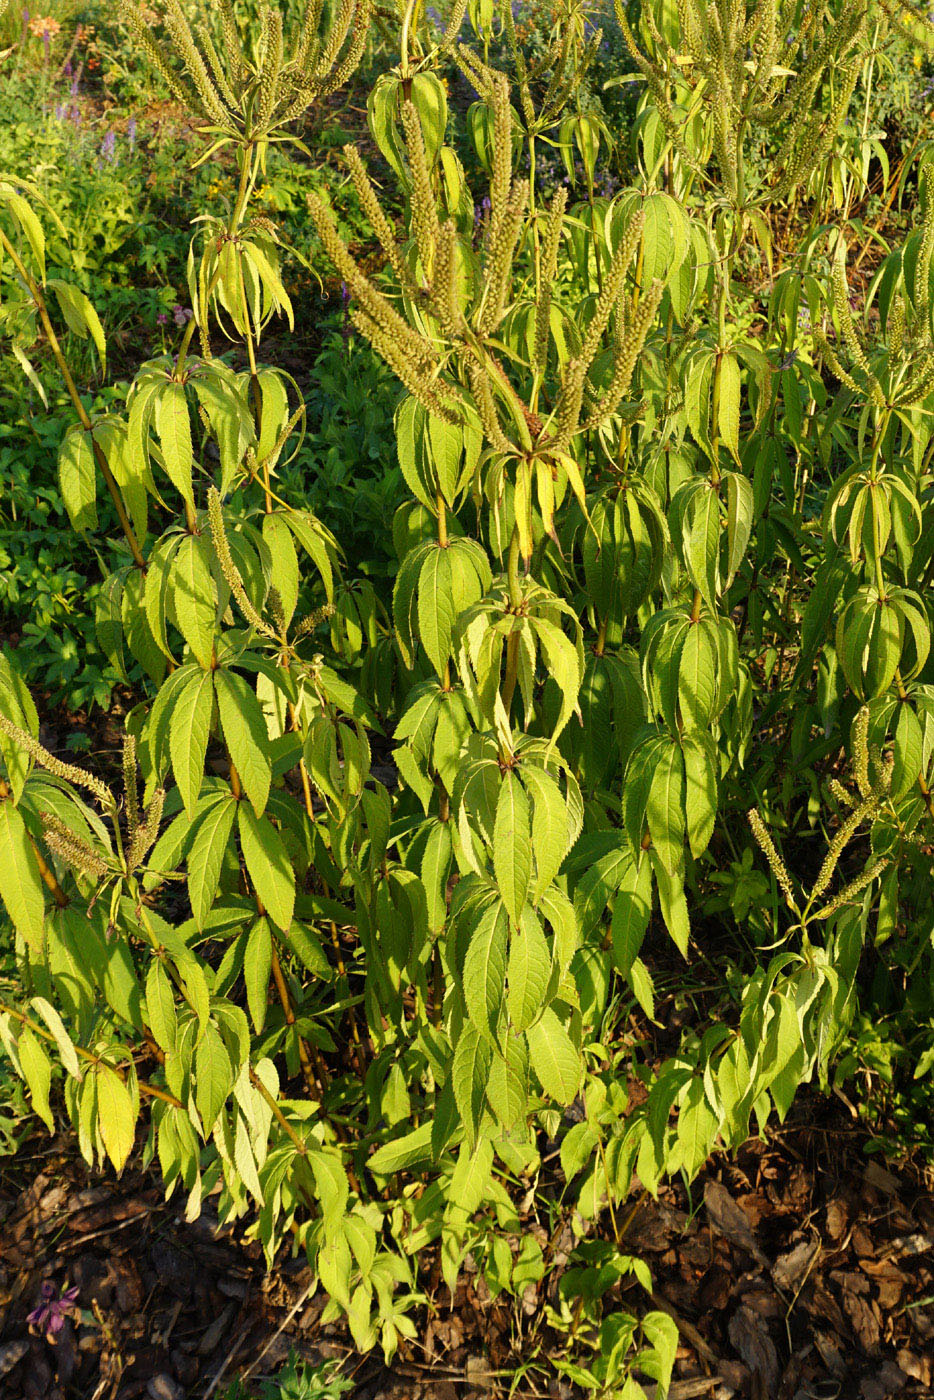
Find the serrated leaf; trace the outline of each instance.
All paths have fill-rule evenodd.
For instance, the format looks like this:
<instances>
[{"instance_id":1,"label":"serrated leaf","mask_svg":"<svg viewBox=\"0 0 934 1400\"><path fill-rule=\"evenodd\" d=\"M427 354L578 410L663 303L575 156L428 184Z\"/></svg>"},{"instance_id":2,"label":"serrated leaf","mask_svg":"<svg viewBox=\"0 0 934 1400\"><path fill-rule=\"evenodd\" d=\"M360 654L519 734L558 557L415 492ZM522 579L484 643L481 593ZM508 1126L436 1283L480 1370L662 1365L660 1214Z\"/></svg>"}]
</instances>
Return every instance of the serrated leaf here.
<instances>
[{"instance_id":1,"label":"serrated leaf","mask_svg":"<svg viewBox=\"0 0 934 1400\"><path fill-rule=\"evenodd\" d=\"M217 699L222 731L243 788L257 816L263 812L268 798L271 779L271 769L268 754L268 732L262 709L253 691L239 675L226 669L219 669L214 673Z\"/></svg>"},{"instance_id":2,"label":"serrated leaf","mask_svg":"<svg viewBox=\"0 0 934 1400\"><path fill-rule=\"evenodd\" d=\"M683 861L684 821L683 801L684 789L684 768L681 748L672 742L661 749L651 783L646 808L646 818L654 847L669 873L679 869Z\"/></svg>"},{"instance_id":3,"label":"serrated leaf","mask_svg":"<svg viewBox=\"0 0 934 1400\"><path fill-rule=\"evenodd\" d=\"M551 974L552 962L551 953L540 922L532 910L525 909L518 928L513 930L510 941L507 975L507 1008L513 1029L521 1032L531 1025L541 1011Z\"/></svg>"},{"instance_id":4,"label":"serrated leaf","mask_svg":"<svg viewBox=\"0 0 934 1400\"><path fill-rule=\"evenodd\" d=\"M195 1050L195 1101L205 1134L209 1135L233 1085L234 1074L229 1055L223 1040L215 1026L210 1022L206 1025Z\"/></svg>"},{"instance_id":5,"label":"serrated leaf","mask_svg":"<svg viewBox=\"0 0 934 1400\"><path fill-rule=\"evenodd\" d=\"M192 483L193 450L188 406L184 387L177 383L167 383L160 390L154 401L154 418L166 472L172 482L189 504L194 507Z\"/></svg>"},{"instance_id":6,"label":"serrated leaf","mask_svg":"<svg viewBox=\"0 0 934 1400\"><path fill-rule=\"evenodd\" d=\"M640 951L648 926L651 913L651 868L649 860L644 858L638 861L631 859L620 883L614 906L611 927L614 958L619 971L627 977L634 961Z\"/></svg>"},{"instance_id":7,"label":"serrated leaf","mask_svg":"<svg viewBox=\"0 0 934 1400\"><path fill-rule=\"evenodd\" d=\"M295 892L295 878L285 845L279 833L265 816L257 817L250 806L241 802L238 808L238 821L241 845L247 870L265 910L276 925L283 930L288 930L294 910Z\"/></svg>"},{"instance_id":8,"label":"serrated leaf","mask_svg":"<svg viewBox=\"0 0 934 1400\"><path fill-rule=\"evenodd\" d=\"M257 1033L262 1032L266 1016L268 991L271 972L273 947L271 930L267 919L259 918L250 931L244 952L243 971L249 1010Z\"/></svg>"},{"instance_id":9,"label":"serrated leaf","mask_svg":"<svg viewBox=\"0 0 934 1400\"><path fill-rule=\"evenodd\" d=\"M459 611L454 595L452 567L448 549L437 545L427 549L419 574L418 583L418 624L420 640L436 672L442 677L451 656L451 644L453 628Z\"/></svg>"},{"instance_id":10,"label":"serrated leaf","mask_svg":"<svg viewBox=\"0 0 934 1400\"><path fill-rule=\"evenodd\" d=\"M98 527L96 467L90 435L79 425L73 424L65 433L59 449L58 460L59 478L63 501L73 528L81 534Z\"/></svg>"},{"instance_id":11,"label":"serrated leaf","mask_svg":"<svg viewBox=\"0 0 934 1400\"><path fill-rule=\"evenodd\" d=\"M531 813L529 799L514 771L508 769L503 778L497 802L493 836L493 865L495 878L506 910L514 924L519 924L531 883L532 864L531 841Z\"/></svg>"},{"instance_id":12,"label":"serrated leaf","mask_svg":"<svg viewBox=\"0 0 934 1400\"><path fill-rule=\"evenodd\" d=\"M196 926L203 930L216 896L224 855L229 843L239 804L231 797L213 805L199 823L190 847L187 860L189 897Z\"/></svg>"},{"instance_id":13,"label":"serrated leaf","mask_svg":"<svg viewBox=\"0 0 934 1400\"><path fill-rule=\"evenodd\" d=\"M717 785L715 755L710 753L705 742L687 735L683 743L683 753L685 776L685 788L684 801L687 835L692 854L696 859L707 847L712 835L717 809Z\"/></svg>"},{"instance_id":14,"label":"serrated leaf","mask_svg":"<svg viewBox=\"0 0 934 1400\"><path fill-rule=\"evenodd\" d=\"M160 958L153 958L146 976L146 1014L149 1027L157 1043L166 1054L175 1053L177 1040L177 1017L174 996L171 985Z\"/></svg>"},{"instance_id":15,"label":"serrated leaf","mask_svg":"<svg viewBox=\"0 0 934 1400\"><path fill-rule=\"evenodd\" d=\"M215 621L217 604L207 545L202 536L185 535L179 545L172 562L169 586L177 624L192 653L203 668L210 668L213 660Z\"/></svg>"},{"instance_id":16,"label":"serrated leaf","mask_svg":"<svg viewBox=\"0 0 934 1400\"><path fill-rule=\"evenodd\" d=\"M566 1029L550 1006L527 1032L531 1064L546 1094L557 1103L566 1106L572 1102L579 1089L582 1070L581 1059Z\"/></svg>"},{"instance_id":17,"label":"serrated leaf","mask_svg":"<svg viewBox=\"0 0 934 1400\"><path fill-rule=\"evenodd\" d=\"M463 992L468 1014L474 1025L490 1038L495 1040L505 986L508 921L502 907L497 902L485 910L471 933L463 969Z\"/></svg>"},{"instance_id":18,"label":"serrated leaf","mask_svg":"<svg viewBox=\"0 0 934 1400\"><path fill-rule=\"evenodd\" d=\"M75 1080L80 1080L82 1076L76 1050L58 1011L44 997L36 996L31 999L30 1006L41 1016L56 1042L64 1068Z\"/></svg>"},{"instance_id":19,"label":"serrated leaf","mask_svg":"<svg viewBox=\"0 0 934 1400\"><path fill-rule=\"evenodd\" d=\"M731 352L726 352L721 355L719 363L719 399L718 426L720 434L735 461L739 462L739 438L741 379L739 362Z\"/></svg>"},{"instance_id":20,"label":"serrated leaf","mask_svg":"<svg viewBox=\"0 0 934 1400\"><path fill-rule=\"evenodd\" d=\"M35 853L23 819L9 799L0 801L0 894L14 927L35 955L40 954L43 948L45 911L43 885Z\"/></svg>"},{"instance_id":21,"label":"serrated leaf","mask_svg":"<svg viewBox=\"0 0 934 1400\"><path fill-rule=\"evenodd\" d=\"M189 819L193 820L204 776L204 767L214 703L213 673L208 671L193 674L175 699L170 718L169 746L173 770Z\"/></svg>"},{"instance_id":22,"label":"serrated leaf","mask_svg":"<svg viewBox=\"0 0 934 1400\"><path fill-rule=\"evenodd\" d=\"M468 1143L476 1142L484 1103L486 1082L492 1057L492 1053L489 1043L475 1026L468 1022L463 1027L455 1049L451 1069L451 1081L458 1110L461 1116Z\"/></svg>"},{"instance_id":23,"label":"serrated leaf","mask_svg":"<svg viewBox=\"0 0 934 1400\"><path fill-rule=\"evenodd\" d=\"M49 1093L51 1085L51 1064L47 1053L37 1037L28 1027L24 1027L19 1036L17 1043L17 1053L32 1105L34 1110L47 1126L51 1134L55 1132L55 1127L49 1103Z\"/></svg>"},{"instance_id":24,"label":"serrated leaf","mask_svg":"<svg viewBox=\"0 0 934 1400\"><path fill-rule=\"evenodd\" d=\"M127 1086L116 1072L107 1065L98 1065L96 1069L98 1126L105 1149L118 1175L122 1172L134 1143L136 1120L136 1112Z\"/></svg>"}]
</instances>

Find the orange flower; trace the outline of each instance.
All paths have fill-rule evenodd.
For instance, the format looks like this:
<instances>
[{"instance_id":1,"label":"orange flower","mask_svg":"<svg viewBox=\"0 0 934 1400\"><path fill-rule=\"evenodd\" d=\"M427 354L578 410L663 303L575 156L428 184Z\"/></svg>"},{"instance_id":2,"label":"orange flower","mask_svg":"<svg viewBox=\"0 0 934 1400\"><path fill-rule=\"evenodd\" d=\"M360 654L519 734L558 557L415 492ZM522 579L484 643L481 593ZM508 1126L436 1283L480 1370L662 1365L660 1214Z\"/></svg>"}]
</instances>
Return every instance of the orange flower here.
<instances>
[{"instance_id":1,"label":"orange flower","mask_svg":"<svg viewBox=\"0 0 934 1400\"><path fill-rule=\"evenodd\" d=\"M60 32L61 26L59 22L52 17L36 17L30 21L28 28L30 33L34 36L40 38L46 33L50 38L55 36Z\"/></svg>"}]
</instances>

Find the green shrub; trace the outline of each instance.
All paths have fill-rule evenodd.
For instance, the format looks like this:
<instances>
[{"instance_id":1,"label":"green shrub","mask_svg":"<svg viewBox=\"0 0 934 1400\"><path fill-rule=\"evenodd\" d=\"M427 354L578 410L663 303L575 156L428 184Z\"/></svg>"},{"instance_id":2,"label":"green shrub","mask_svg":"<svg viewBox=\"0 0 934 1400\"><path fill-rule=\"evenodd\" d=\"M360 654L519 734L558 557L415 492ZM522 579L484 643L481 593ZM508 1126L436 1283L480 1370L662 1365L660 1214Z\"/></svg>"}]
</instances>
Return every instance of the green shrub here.
<instances>
[{"instance_id":1,"label":"green shrub","mask_svg":"<svg viewBox=\"0 0 934 1400\"><path fill-rule=\"evenodd\" d=\"M862 999L861 970L930 980L928 824L934 817L930 628L934 194L928 150L914 163L918 223L860 291L847 285L847 216L872 170L833 178L856 83L869 87L876 25L914 25L895 0L800 6L794 1L641 6L638 34L617 14L641 82L633 182L608 199L595 176L615 133L572 106L597 52L578 5L561 6L541 51L527 59L503 11L510 75L482 58L493 7L471 6L480 46L455 46L465 7L431 30L413 2L398 17L399 62L371 86L369 129L403 204L400 221L352 147L345 166L368 240L349 239L310 177L307 200L320 242L296 253L346 284L351 323L398 379L401 393L357 346L332 345L390 414L405 498L365 550L344 476L325 464L315 516L282 494L323 439L354 455L370 414L346 392L336 423L315 423L294 379L259 358L273 319L292 323L280 230L251 206L272 143L307 153L290 128L309 104L347 79L367 42L362 3L310 8L285 41L281 14L264 6L244 45L230 5L217 6L223 55L171 0L161 37L136 18L139 45L240 175L231 204L202 211L187 268L194 316L170 352L142 364L121 410L89 415L74 386L55 325L105 348L91 300L46 270L41 189L1 184L10 326L23 364L42 329L77 414L58 452L62 497L77 536L97 539L103 487L123 533L106 560L97 615L99 641L118 675L143 672L121 759L82 770L42 747L30 692L9 664L0 684L0 890L14 927L22 990L0 1006L0 1036L49 1127L53 1078L86 1158L124 1168L145 1101L148 1154L193 1215L216 1186L222 1220L246 1214L270 1261L285 1240L302 1249L360 1349L413 1337L418 1255L432 1245L451 1290L470 1250L494 1290L520 1290L547 1262L505 1242L541 1195L545 1143L558 1142L563 1207L590 1220L608 1204L614 1237L580 1247L551 1310L560 1370L601 1396L641 1394L638 1375L668 1385L678 1337L668 1317L622 1313L609 1289L628 1274L648 1286L647 1269L623 1253L615 1209L637 1178L647 1192L787 1112L802 1082L827 1086ZM650 1032L664 996L705 988L714 1011L660 1058ZM485 188L472 187L447 133L452 119L439 70L454 61L478 95L463 120ZM550 142L583 170L579 202L543 187L537 159ZM390 542L398 564L388 608L377 585L390 569Z\"/></svg>"}]
</instances>

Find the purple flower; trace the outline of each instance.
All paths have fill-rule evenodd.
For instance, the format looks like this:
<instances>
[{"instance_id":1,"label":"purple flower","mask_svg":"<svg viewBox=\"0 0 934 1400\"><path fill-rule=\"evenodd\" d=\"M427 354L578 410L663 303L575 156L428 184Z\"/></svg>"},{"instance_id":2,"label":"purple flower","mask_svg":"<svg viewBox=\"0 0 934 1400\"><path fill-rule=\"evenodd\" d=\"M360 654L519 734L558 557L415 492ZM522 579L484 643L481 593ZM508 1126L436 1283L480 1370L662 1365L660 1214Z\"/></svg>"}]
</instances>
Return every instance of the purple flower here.
<instances>
[{"instance_id":1,"label":"purple flower","mask_svg":"<svg viewBox=\"0 0 934 1400\"><path fill-rule=\"evenodd\" d=\"M64 119L66 111L64 104L60 103L56 103L53 109L53 112L56 120L61 121Z\"/></svg>"},{"instance_id":2,"label":"purple flower","mask_svg":"<svg viewBox=\"0 0 934 1400\"><path fill-rule=\"evenodd\" d=\"M179 327L185 326L192 317L193 313L191 309L183 307L179 304L175 304L172 309L174 324Z\"/></svg>"},{"instance_id":3,"label":"purple flower","mask_svg":"<svg viewBox=\"0 0 934 1400\"><path fill-rule=\"evenodd\" d=\"M164 325L168 322L168 313L164 312L158 312L156 318L157 324Z\"/></svg>"},{"instance_id":4,"label":"purple flower","mask_svg":"<svg viewBox=\"0 0 934 1400\"><path fill-rule=\"evenodd\" d=\"M111 130L106 133L101 143L100 149L100 153L103 159L112 162L116 160L116 138L115 133Z\"/></svg>"},{"instance_id":5,"label":"purple flower","mask_svg":"<svg viewBox=\"0 0 934 1400\"><path fill-rule=\"evenodd\" d=\"M130 118L127 127L127 137L131 153L135 147L137 132L137 123L135 118Z\"/></svg>"},{"instance_id":6,"label":"purple flower","mask_svg":"<svg viewBox=\"0 0 934 1400\"><path fill-rule=\"evenodd\" d=\"M78 1294L78 1287L72 1287L57 1297L55 1285L50 1281L44 1281L40 1287L42 1301L27 1317L28 1324L44 1331L48 1337L53 1337L61 1330L68 1315L73 1312Z\"/></svg>"},{"instance_id":7,"label":"purple flower","mask_svg":"<svg viewBox=\"0 0 934 1400\"><path fill-rule=\"evenodd\" d=\"M70 60L67 60L64 65L62 69L64 76L71 78L73 70L72 65Z\"/></svg>"},{"instance_id":8,"label":"purple flower","mask_svg":"<svg viewBox=\"0 0 934 1400\"><path fill-rule=\"evenodd\" d=\"M51 41L49 32L47 29L43 29L41 37L44 50L44 57L45 61L48 61L50 53L50 45Z\"/></svg>"}]
</instances>

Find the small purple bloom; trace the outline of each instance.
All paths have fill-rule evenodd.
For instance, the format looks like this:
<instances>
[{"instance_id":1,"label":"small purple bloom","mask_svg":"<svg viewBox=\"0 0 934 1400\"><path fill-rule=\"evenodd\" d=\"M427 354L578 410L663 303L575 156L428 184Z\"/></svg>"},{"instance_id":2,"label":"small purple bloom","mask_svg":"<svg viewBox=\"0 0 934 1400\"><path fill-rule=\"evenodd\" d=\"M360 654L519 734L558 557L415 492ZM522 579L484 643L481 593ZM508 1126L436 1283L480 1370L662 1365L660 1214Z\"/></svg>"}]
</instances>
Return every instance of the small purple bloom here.
<instances>
[{"instance_id":1,"label":"small purple bloom","mask_svg":"<svg viewBox=\"0 0 934 1400\"><path fill-rule=\"evenodd\" d=\"M158 312L156 318L157 324L164 325L168 322L168 313L164 312Z\"/></svg>"},{"instance_id":2,"label":"small purple bloom","mask_svg":"<svg viewBox=\"0 0 934 1400\"><path fill-rule=\"evenodd\" d=\"M70 60L67 60L64 65L62 69L64 76L71 78L73 70L72 65Z\"/></svg>"},{"instance_id":3,"label":"small purple bloom","mask_svg":"<svg viewBox=\"0 0 934 1400\"><path fill-rule=\"evenodd\" d=\"M74 1309L78 1294L78 1287L72 1287L58 1296L55 1285L49 1280L42 1283L40 1292L42 1301L28 1316L27 1321L30 1325L42 1330L49 1336L55 1336L62 1328L67 1317Z\"/></svg>"},{"instance_id":4,"label":"small purple bloom","mask_svg":"<svg viewBox=\"0 0 934 1400\"><path fill-rule=\"evenodd\" d=\"M173 319L176 326L180 327L185 326L192 317L193 313L191 309L183 307L179 304L173 305Z\"/></svg>"},{"instance_id":5,"label":"small purple bloom","mask_svg":"<svg viewBox=\"0 0 934 1400\"><path fill-rule=\"evenodd\" d=\"M106 133L101 143L100 152L102 158L110 162L116 161L116 138L115 133L111 130Z\"/></svg>"},{"instance_id":6,"label":"small purple bloom","mask_svg":"<svg viewBox=\"0 0 934 1400\"><path fill-rule=\"evenodd\" d=\"M137 123L135 118L130 118L127 127L127 137L130 151L134 151L137 135Z\"/></svg>"},{"instance_id":7,"label":"small purple bloom","mask_svg":"<svg viewBox=\"0 0 934 1400\"><path fill-rule=\"evenodd\" d=\"M41 37L44 51L44 55L45 61L48 61L50 54L50 46L51 40L49 32L47 29L43 29Z\"/></svg>"},{"instance_id":8,"label":"small purple bloom","mask_svg":"<svg viewBox=\"0 0 934 1400\"><path fill-rule=\"evenodd\" d=\"M56 120L61 121L64 119L66 110L64 104L60 103L56 103L53 109L53 112Z\"/></svg>"}]
</instances>

